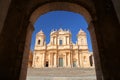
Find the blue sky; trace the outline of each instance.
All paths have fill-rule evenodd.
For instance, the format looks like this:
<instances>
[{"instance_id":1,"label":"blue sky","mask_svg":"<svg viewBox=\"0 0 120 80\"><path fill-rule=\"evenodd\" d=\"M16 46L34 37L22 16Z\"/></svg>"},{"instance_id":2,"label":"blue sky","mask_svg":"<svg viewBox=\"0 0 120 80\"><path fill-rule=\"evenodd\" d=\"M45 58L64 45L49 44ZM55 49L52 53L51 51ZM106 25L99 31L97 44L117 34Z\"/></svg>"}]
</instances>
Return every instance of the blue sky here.
<instances>
[{"instance_id":1,"label":"blue sky","mask_svg":"<svg viewBox=\"0 0 120 80\"><path fill-rule=\"evenodd\" d=\"M57 29L57 30L61 28L64 29L70 30L72 34L72 41L74 44L77 40L77 36L75 35L77 35L79 30L81 29L85 31L87 35L88 47L90 51L92 51L92 47L91 42L90 35L87 29L88 25L86 21L82 15L72 12L64 11L53 11L49 12L39 17L35 23L34 26L35 29L32 35L31 46L31 50L35 50L34 49L36 34L38 32L41 30L43 31L46 36L46 42L49 43L50 35L50 31L51 33L52 29Z\"/></svg>"}]
</instances>

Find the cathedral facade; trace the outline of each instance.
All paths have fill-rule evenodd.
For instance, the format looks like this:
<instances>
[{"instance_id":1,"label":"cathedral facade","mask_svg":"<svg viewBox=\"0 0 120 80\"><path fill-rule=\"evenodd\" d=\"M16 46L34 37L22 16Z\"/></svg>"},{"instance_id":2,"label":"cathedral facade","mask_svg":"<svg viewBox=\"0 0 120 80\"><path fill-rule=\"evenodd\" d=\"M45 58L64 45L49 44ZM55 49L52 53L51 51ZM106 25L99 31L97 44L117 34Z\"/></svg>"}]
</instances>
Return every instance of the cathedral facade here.
<instances>
[{"instance_id":1,"label":"cathedral facade","mask_svg":"<svg viewBox=\"0 0 120 80\"><path fill-rule=\"evenodd\" d=\"M34 49L33 54L33 60L32 67L35 68L53 67L69 67L69 68L73 67L88 68L94 65L93 57L91 51L90 53L88 49L87 38L86 33L82 30L80 28L80 30L77 35L77 39L76 43L73 43L71 39L71 35L72 35L70 31L68 30L58 29L60 30L55 30L51 31L50 36L50 41L47 45L45 41L45 36L42 30L36 34L36 40Z\"/></svg>"}]
</instances>

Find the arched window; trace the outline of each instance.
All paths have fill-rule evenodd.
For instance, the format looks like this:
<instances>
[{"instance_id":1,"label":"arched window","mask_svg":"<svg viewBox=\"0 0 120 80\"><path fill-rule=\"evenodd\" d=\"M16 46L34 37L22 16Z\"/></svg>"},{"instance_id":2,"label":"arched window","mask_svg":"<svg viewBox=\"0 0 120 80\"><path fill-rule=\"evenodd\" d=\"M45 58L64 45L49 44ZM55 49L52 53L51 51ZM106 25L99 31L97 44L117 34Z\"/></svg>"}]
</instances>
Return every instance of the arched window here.
<instances>
[{"instance_id":1,"label":"arched window","mask_svg":"<svg viewBox=\"0 0 120 80\"><path fill-rule=\"evenodd\" d=\"M62 45L63 44L61 39L60 41L59 39L59 45Z\"/></svg>"},{"instance_id":2,"label":"arched window","mask_svg":"<svg viewBox=\"0 0 120 80\"><path fill-rule=\"evenodd\" d=\"M40 40L38 40L38 44L40 44Z\"/></svg>"},{"instance_id":3,"label":"arched window","mask_svg":"<svg viewBox=\"0 0 120 80\"><path fill-rule=\"evenodd\" d=\"M66 36L66 44L69 44L69 36Z\"/></svg>"}]
</instances>

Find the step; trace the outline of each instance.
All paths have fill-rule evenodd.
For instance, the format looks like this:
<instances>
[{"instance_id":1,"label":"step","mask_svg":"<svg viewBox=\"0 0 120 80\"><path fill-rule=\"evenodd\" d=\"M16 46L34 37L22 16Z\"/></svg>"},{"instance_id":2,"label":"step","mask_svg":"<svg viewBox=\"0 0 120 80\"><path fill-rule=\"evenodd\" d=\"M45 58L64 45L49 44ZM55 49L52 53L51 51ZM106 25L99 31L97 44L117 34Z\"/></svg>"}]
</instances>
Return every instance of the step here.
<instances>
[{"instance_id":1,"label":"step","mask_svg":"<svg viewBox=\"0 0 120 80\"><path fill-rule=\"evenodd\" d=\"M27 75L28 76L42 76L40 77L44 76L45 78L45 76L52 77L72 77L70 76L74 77L87 76L95 76L95 69L93 68L28 68Z\"/></svg>"}]
</instances>

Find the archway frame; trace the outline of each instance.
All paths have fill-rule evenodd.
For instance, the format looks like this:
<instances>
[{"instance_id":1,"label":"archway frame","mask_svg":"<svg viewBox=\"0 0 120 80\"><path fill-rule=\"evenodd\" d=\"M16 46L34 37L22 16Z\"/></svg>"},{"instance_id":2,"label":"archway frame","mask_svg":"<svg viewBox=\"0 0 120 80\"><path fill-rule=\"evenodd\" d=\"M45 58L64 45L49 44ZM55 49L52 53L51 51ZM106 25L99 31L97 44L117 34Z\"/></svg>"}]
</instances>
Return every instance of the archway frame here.
<instances>
[{"instance_id":1,"label":"archway frame","mask_svg":"<svg viewBox=\"0 0 120 80\"><path fill-rule=\"evenodd\" d=\"M86 20L89 26L88 28L90 32L92 39L93 52L94 52L96 68L96 72L97 80L101 80L102 76L103 78L101 69L100 65L100 62L98 50L96 36L94 30L94 23L92 22L96 21L96 15L92 15L96 13L94 12L90 13L89 10L88 10L82 6L75 3L63 2L50 2L52 3L48 3L38 7L34 10L30 16L29 21L30 22L28 26L26 40L28 42L24 43L28 46L30 45L30 39L32 34L31 31L32 31L34 27L33 26L36 21L38 17L48 12L53 11L61 10L74 12L79 14L83 16L84 16L84 17ZM20 79L18 80L24 80L26 78L26 74L25 76L26 72L24 70L28 71L27 70L27 66L26 69L24 65L25 65L25 62L24 64L26 56L27 55L23 54L23 59L21 68ZM29 50L29 48L25 48L24 53L27 53ZM29 40L29 41L27 40L28 38Z\"/></svg>"},{"instance_id":2,"label":"archway frame","mask_svg":"<svg viewBox=\"0 0 120 80\"><path fill-rule=\"evenodd\" d=\"M86 20L88 24L92 21L92 18L90 14L85 8L80 5L74 3L64 2L51 2L53 3L48 3L41 6L34 10L34 11L31 15L29 21L30 19L30 21L34 26L34 24L39 16L40 16L48 12L53 11L61 10L74 12L80 14L85 17Z\"/></svg>"}]
</instances>

